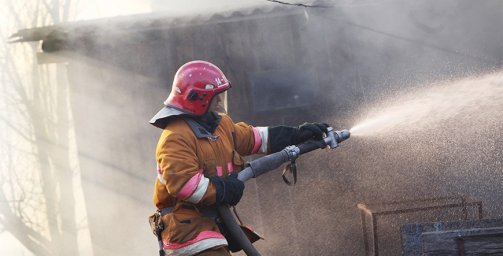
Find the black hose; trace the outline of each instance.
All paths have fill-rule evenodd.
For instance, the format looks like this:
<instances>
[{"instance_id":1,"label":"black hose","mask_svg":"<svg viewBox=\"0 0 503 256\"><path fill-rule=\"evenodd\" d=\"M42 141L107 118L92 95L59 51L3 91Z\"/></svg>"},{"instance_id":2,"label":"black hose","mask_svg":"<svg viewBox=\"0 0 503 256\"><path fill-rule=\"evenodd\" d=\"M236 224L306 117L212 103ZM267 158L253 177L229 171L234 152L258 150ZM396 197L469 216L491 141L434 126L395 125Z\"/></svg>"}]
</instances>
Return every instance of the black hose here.
<instances>
[{"instance_id":1,"label":"black hose","mask_svg":"<svg viewBox=\"0 0 503 256\"><path fill-rule=\"evenodd\" d=\"M246 168L239 172L238 179L244 182L251 178L255 178L265 173L275 169L282 165L284 163L295 159L298 155L292 158L292 157L286 149L278 152L259 158L248 163ZM231 235L248 256L259 256L260 254L252 244L236 221L228 205L224 205L217 208L219 214L230 235ZM316 140L311 140L296 146L299 150L298 154L304 154L321 148L325 148L327 144L324 140L314 141ZM337 138L339 142L348 138L349 138L349 131Z\"/></svg>"},{"instance_id":2,"label":"black hose","mask_svg":"<svg viewBox=\"0 0 503 256\"><path fill-rule=\"evenodd\" d=\"M308 141L296 146L299 148L300 152L299 154L303 154L316 150L316 149L325 148L326 146L325 142L322 140L317 141L313 140L310 140Z\"/></svg>"},{"instance_id":3,"label":"black hose","mask_svg":"<svg viewBox=\"0 0 503 256\"><path fill-rule=\"evenodd\" d=\"M230 209L228 205L222 205L217 208L219 214L226 227L226 229L243 250L248 256L260 256L260 254L252 244L241 228L236 221L233 214Z\"/></svg>"}]
</instances>

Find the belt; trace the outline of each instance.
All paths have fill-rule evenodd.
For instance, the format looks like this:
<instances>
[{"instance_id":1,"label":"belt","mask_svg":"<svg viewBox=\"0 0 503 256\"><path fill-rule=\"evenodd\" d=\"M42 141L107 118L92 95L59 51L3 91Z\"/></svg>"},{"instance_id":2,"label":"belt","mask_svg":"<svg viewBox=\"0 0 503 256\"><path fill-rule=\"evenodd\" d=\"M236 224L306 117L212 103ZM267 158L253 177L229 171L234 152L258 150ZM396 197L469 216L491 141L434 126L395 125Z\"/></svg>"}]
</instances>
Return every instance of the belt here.
<instances>
[{"instance_id":1,"label":"belt","mask_svg":"<svg viewBox=\"0 0 503 256\"><path fill-rule=\"evenodd\" d=\"M161 216L167 215L168 214L172 212L173 212L174 208L175 207L168 207L160 209Z\"/></svg>"},{"instance_id":2,"label":"belt","mask_svg":"<svg viewBox=\"0 0 503 256\"><path fill-rule=\"evenodd\" d=\"M219 216L218 215L216 208L212 207L198 207L194 205L186 204L182 204L181 206L182 208L187 209L194 210L199 212L203 215L210 218L214 219ZM161 215L162 216L166 215L173 212L174 208L175 207L167 207L160 209Z\"/></svg>"}]
</instances>

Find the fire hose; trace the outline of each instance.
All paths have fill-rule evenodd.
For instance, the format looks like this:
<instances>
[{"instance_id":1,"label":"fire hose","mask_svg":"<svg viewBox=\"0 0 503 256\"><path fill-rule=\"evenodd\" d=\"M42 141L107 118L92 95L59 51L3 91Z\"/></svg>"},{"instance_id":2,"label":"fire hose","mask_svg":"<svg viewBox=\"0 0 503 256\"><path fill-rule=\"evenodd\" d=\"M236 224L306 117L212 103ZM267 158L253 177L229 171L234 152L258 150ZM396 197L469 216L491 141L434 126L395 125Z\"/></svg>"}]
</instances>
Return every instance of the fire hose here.
<instances>
[{"instance_id":1,"label":"fire hose","mask_svg":"<svg viewBox=\"0 0 503 256\"><path fill-rule=\"evenodd\" d=\"M277 168L283 164L289 161L293 162L299 155L313 151L317 149L326 148L335 149L339 143L349 138L350 134L349 130L334 131L333 127L328 127L328 131L325 138L319 141L313 140L308 141L299 145L293 145L287 147L281 151L262 157L247 163L246 167L238 175L238 179L244 182L252 178L255 178L261 175ZM252 244L246 235L236 221L236 220L228 205L221 205L217 210L223 223L227 228L229 234L248 256L259 256L260 254Z\"/></svg>"}]
</instances>

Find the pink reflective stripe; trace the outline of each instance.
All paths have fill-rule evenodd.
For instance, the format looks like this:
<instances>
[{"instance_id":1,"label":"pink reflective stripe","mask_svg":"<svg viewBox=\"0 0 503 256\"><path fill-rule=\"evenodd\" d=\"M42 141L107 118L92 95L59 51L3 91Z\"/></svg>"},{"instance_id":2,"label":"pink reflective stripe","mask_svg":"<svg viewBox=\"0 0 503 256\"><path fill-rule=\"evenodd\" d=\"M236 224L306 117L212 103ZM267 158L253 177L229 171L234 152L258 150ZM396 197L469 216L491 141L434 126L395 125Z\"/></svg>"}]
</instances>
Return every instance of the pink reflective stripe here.
<instances>
[{"instance_id":1,"label":"pink reflective stripe","mask_svg":"<svg viewBox=\"0 0 503 256\"><path fill-rule=\"evenodd\" d=\"M188 197L183 200L187 200L185 201L196 204L200 202L204 196L206 192L210 181L209 180L209 179L203 176L200 181L195 191Z\"/></svg>"},{"instance_id":2,"label":"pink reflective stripe","mask_svg":"<svg viewBox=\"0 0 503 256\"><path fill-rule=\"evenodd\" d=\"M227 165L227 169L229 173L232 173L233 171L233 163L232 162L228 162Z\"/></svg>"},{"instance_id":3,"label":"pink reflective stripe","mask_svg":"<svg viewBox=\"0 0 503 256\"><path fill-rule=\"evenodd\" d=\"M196 189L203 175L202 172L202 170L198 170L198 173L193 176L182 188L178 193L177 196L178 199L185 199L191 195Z\"/></svg>"},{"instance_id":4,"label":"pink reflective stripe","mask_svg":"<svg viewBox=\"0 0 503 256\"><path fill-rule=\"evenodd\" d=\"M165 255L178 256L188 256L197 255L197 254L206 250L212 248L219 246L227 246L228 244L226 239L224 238L208 238L184 247L177 249L164 249Z\"/></svg>"},{"instance_id":5,"label":"pink reflective stripe","mask_svg":"<svg viewBox=\"0 0 503 256\"><path fill-rule=\"evenodd\" d=\"M218 174L216 175L221 177L223 174L223 170L222 166L216 166L217 173Z\"/></svg>"},{"instance_id":6,"label":"pink reflective stripe","mask_svg":"<svg viewBox=\"0 0 503 256\"><path fill-rule=\"evenodd\" d=\"M171 249L173 250L182 248L201 241L205 239L216 238L224 238L224 237L221 233L214 231L202 231L193 239L183 243L174 243L166 241L163 241L163 249Z\"/></svg>"},{"instance_id":7,"label":"pink reflective stripe","mask_svg":"<svg viewBox=\"0 0 503 256\"><path fill-rule=\"evenodd\" d=\"M253 149L252 150L252 154L254 154L258 152L262 144L262 139L259 132L257 128L253 127L252 128L254 136L254 140L255 140Z\"/></svg>"},{"instance_id":8,"label":"pink reflective stripe","mask_svg":"<svg viewBox=\"0 0 503 256\"><path fill-rule=\"evenodd\" d=\"M157 163L157 172L158 174L162 174L161 169L159 163Z\"/></svg>"}]
</instances>

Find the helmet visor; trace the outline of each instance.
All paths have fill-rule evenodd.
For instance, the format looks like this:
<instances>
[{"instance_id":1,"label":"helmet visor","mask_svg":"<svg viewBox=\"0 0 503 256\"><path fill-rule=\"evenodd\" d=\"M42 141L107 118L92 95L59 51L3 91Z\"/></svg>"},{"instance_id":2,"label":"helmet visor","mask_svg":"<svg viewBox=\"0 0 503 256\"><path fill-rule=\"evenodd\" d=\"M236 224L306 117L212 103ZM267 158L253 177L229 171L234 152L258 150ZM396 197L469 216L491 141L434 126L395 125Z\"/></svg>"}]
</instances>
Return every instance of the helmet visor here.
<instances>
[{"instance_id":1,"label":"helmet visor","mask_svg":"<svg viewBox=\"0 0 503 256\"><path fill-rule=\"evenodd\" d=\"M212 101L209 108L209 111L212 111L222 113L227 113L228 106L227 97L227 91L226 91L219 93L213 97Z\"/></svg>"}]
</instances>

